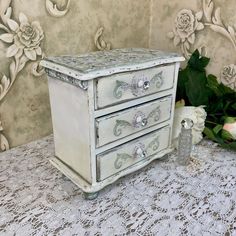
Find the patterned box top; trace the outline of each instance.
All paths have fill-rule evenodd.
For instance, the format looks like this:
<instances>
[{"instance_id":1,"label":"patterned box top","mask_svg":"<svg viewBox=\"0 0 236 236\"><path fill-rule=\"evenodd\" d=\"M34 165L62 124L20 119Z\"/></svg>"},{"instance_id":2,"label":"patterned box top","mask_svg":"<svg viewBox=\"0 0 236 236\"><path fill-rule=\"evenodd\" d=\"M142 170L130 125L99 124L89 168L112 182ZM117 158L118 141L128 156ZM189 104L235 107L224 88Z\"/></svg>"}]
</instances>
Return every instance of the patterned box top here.
<instances>
[{"instance_id":1,"label":"patterned box top","mask_svg":"<svg viewBox=\"0 0 236 236\"><path fill-rule=\"evenodd\" d=\"M93 52L86 54L76 56L74 55L69 55L54 57L49 57L43 60L39 63L44 67L64 74L80 80L88 80L117 73L121 72L138 70L153 67L162 64L171 63L179 61L184 61L183 57L176 53L169 53L157 50L140 48L131 48L127 49L118 49L106 51L101 51Z\"/></svg>"}]
</instances>

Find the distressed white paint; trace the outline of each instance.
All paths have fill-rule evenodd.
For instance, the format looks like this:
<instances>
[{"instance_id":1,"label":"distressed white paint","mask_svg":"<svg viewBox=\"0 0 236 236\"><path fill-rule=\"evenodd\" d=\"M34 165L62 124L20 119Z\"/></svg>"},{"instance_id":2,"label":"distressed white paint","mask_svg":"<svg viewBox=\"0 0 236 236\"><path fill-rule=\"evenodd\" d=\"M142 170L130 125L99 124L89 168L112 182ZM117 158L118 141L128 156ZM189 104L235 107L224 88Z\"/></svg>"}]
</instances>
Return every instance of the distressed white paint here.
<instances>
[{"instance_id":1,"label":"distressed white paint","mask_svg":"<svg viewBox=\"0 0 236 236\"><path fill-rule=\"evenodd\" d=\"M91 161L89 157L90 153L89 117L88 94L82 90L75 87L67 83L62 82L54 79L49 79L49 84L50 98L52 118L54 137L55 149L55 155L76 172L89 182L91 182L91 172L90 163Z\"/></svg>"},{"instance_id":2,"label":"distressed white paint","mask_svg":"<svg viewBox=\"0 0 236 236\"><path fill-rule=\"evenodd\" d=\"M97 92L97 105L98 109L126 101L134 99L144 96L152 94L169 89L173 87L174 79L174 73L175 65L173 64L171 65L154 67L149 69L132 72L118 74L100 79L98 79ZM161 79L163 80L163 84L158 88L153 82L147 90L142 90L142 87L138 88L139 81L144 80L151 81L153 77L162 72ZM127 88L124 90L119 90L118 92L122 93L121 97L118 99L114 96L117 86L117 81L127 84Z\"/></svg>"},{"instance_id":3,"label":"distressed white paint","mask_svg":"<svg viewBox=\"0 0 236 236\"><path fill-rule=\"evenodd\" d=\"M108 177L113 175L139 162L146 162L152 155L156 154L162 150L167 148L169 143L170 131L169 127L165 127L160 130L156 131L141 138L135 139L135 141L130 142L126 144L113 149L97 157L97 161L98 175L99 180L103 180ZM143 146L144 151L146 151L146 155L143 157L136 155L136 151L143 149L138 146ZM155 149L152 147L149 148L149 146L156 138L160 142L153 145L157 145L157 148ZM121 156L119 160L119 155L124 155L124 154L128 155L127 159L122 159Z\"/></svg>"},{"instance_id":4,"label":"distressed white paint","mask_svg":"<svg viewBox=\"0 0 236 236\"><path fill-rule=\"evenodd\" d=\"M171 107L172 97L164 97L166 98L159 99L153 102L138 106L122 111L106 116L96 119L97 127L97 145L98 147L122 138L134 133L152 126L167 120L170 119L171 111ZM146 124L141 122L146 119Z\"/></svg>"},{"instance_id":5,"label":"distressed white paint","mask_svg":"<svg viewBox=\"0 0 236 236\"><path fill-rule=\"evenodd\" d=\"M56 71L61 72L65 74L81 81L94 79L99 77L106 76L114 74L123 72L140 70L149 68L165 64L172 63L180 61L185 61L183 57L176 53L168 53L161 51L152 49L134 48L128 49L117 49L106 51L99 51L77 56L72 56L50 57L40 62L40 65L46 68Z\"/></svg>"},{"instance_id":6,"label":"distressed white paint","mask_svg":"<svg viewBox=\"0 0 236 236\"><path fill-rule=\"evenodd\" d=\"M120 51L118 50L110 51L110 54L100 54L92 53L89 55L68 58L65 62L65 57L59 57L47 60L41 63L47 67L50 63L50 68L46 71L49 75L49 86L55 142L55 153L57 158L51 159L52 163L72 180L84 191L89 193L97 191L121 177L143 167L155 159L159 158L168 153L172 150L170 138L173 122L174 100L179 66L178 62L184 59L176 54L169 54L154 50L136 49L125 49ZM157 122L150 121L151 123L145 127L138 130L131 130L118 140L112 139L111 132L110 134L103 130L102 126L112 127L112 116L116 119L125 119L132 120L135 111L140 111L146 116L158 102L160 105L160 110L162 115ZM113 100L114 105L111 105L111 100L109 100L109 107L103 108L96 110L96 99L98 94L107 94L107 90L113 90L109 85L109 81L114 82L118 76L119 78L126 73L119 74L120 71L138 76L136 82L140 83L138 89L134 86L131 91L136 95L130 100L123 100L122 102ZM126 167L116 171L111 166L114 161L115 155L112 149L117 150L118 146L122 146L122 151L128 151L125 146L129 147L129 155L141 141L145 147L151 142L154 134L160 134L159 144L159 148L153 152L147 151L145 161L134 161L127 162ZM149 81L162 71L164 89L156 89L155 84L149 83L154 87L149 86L145 90L143 82ZM109 61L112 61L118 54L123 56L119 58L119 64L109 66ZM97 136L102 137L103 146L96 148ZM127 83L132 84L132 76L124 78ZM100 79L106 86L104 87L98 86ZM96 130L96 123L100 125L98 134ZM108 153L113 153L113 158L108 158ZM103 77L109 74L113 74L117 73L113 76ZM92 79L85 83L84 79ZM83 65L78 64L84 59ZM96 55L99 55L99 64ZM133 61L127 59L133 57ZM132 70L138 70L131 73ZM85 60L89 58L89 62ZM80 69L84 66L84 70ZM73 70L77 75L73 74ZM100 95L102 100L104 97ZM103 67L101 64L103 60Z\"/></svg>"}]
</instances>

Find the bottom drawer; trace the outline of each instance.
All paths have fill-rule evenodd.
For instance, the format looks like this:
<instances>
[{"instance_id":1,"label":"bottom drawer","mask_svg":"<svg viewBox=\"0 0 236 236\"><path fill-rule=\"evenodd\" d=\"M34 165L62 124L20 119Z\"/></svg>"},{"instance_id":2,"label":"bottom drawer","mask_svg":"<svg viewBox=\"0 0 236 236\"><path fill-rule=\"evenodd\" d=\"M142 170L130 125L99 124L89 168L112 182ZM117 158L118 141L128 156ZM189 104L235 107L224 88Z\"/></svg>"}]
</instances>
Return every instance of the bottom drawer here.
<instances>
[{"instance_id":1,"label":"bottom drawer","mask_svg":"<svg viewBox=\"0 0 236 236\"><path fill-rule=\"evenodd\" d=\"M167 148L169 144L170 132L170 126L165 127L160 129L127 143L110 150L97 156L97 178L99 182L129 167L141 161L148 160L150 156L156 154L160 151Z\"/></svg>"}]
</instances>

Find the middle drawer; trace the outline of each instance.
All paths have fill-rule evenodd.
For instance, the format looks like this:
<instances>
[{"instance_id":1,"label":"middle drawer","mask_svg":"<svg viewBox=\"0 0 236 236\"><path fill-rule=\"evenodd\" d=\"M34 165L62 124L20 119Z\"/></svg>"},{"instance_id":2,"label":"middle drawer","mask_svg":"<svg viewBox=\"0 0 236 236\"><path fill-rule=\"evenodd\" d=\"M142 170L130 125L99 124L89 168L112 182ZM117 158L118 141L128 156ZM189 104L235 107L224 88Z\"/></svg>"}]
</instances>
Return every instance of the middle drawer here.
<instances>
[{"instance_id":1,"label":"middle drawer","mask_svg":"<svg viewBox=\"0 0 236 236\"><path fill-rule=\"evenodd\" d=\"M127 136L142 130L170 119L171 115L172 97L168 96L145 104L130 108L129 109L96 119L96 130L97 134L96 146L99 147Z\"/></svg>"}]
</instances>

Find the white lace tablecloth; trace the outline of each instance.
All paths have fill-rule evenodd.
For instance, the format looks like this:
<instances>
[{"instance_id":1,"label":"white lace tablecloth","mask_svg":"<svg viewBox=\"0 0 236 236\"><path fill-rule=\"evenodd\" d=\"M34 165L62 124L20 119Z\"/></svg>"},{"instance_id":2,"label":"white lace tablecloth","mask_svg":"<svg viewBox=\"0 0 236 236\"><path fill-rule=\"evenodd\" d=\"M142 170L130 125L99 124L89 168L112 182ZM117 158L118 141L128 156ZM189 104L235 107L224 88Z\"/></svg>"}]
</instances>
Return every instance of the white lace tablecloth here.
<instances>
[{"instance_id":1,"label":"white lace tablecloth","mask_svg":"<svg viewBox=\"0 0 236 236\"><path fill-rule=\"evenodd\" d=\"M196 165L185 167L177 166L175 153L167 159L156 161L140 171L125 177L101 191L98 198L92 201L83 200L83 194L79 189L48 162L48 158L53 155L53 140L51 136L36 142L13 149L0 155L0 235L61 235L65 236L76 235L80 236L84 235L89 236L135 235L174 236L183 235L204 236L213 235L236 236L236 153L227 151L217 147L213 143L206 141L196 147L195 156L198 160Z\"/></svg>"}]
</instances>

